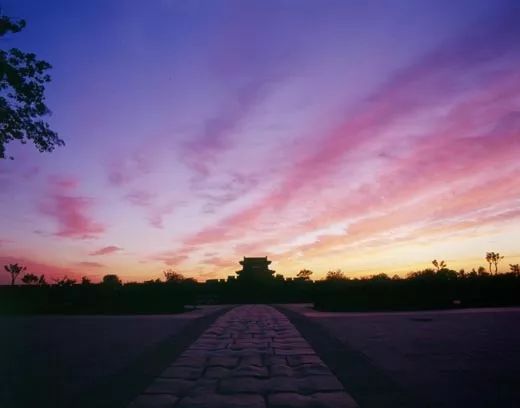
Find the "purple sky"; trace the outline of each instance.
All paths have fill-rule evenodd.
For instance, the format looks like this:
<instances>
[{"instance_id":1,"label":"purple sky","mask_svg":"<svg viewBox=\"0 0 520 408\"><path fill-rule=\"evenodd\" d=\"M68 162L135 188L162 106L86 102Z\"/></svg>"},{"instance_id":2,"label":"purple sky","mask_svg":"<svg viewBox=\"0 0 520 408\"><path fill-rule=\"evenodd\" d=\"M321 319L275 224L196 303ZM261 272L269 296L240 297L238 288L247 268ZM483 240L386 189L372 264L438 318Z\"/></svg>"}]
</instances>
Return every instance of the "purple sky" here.
<instances>
[{"instance_id":1,"label":"purple sky","mask_svg":"<svg viewBox=\"0 0 520 408\"><path fill-rule=\"evenodd\" d=\"M1 3L4 14L28 20L24 32L2 39L2 47L19 47L53 63L47 100L53 114L48 120L67 144L51 154L40 154L31 146L7 145L15 160L0 161L0 262L23 262L31 272L57 276L90 276L95 280L107 273L118 273L125 281L157 278L167 266L201 280L233 274L242 256L270 256L276 271L290 277L304 267L314 269L317 279L330 269L342 268L348 275L365 275L379 272L402 273L428 266L433 258L448 260L448 266L470 268L483 264L485 251L497 251L506 256L502 269L520 261L520 189L520 10L510 1L166 1L69 1L5 0Z\"/></svg>"}]
</instances>

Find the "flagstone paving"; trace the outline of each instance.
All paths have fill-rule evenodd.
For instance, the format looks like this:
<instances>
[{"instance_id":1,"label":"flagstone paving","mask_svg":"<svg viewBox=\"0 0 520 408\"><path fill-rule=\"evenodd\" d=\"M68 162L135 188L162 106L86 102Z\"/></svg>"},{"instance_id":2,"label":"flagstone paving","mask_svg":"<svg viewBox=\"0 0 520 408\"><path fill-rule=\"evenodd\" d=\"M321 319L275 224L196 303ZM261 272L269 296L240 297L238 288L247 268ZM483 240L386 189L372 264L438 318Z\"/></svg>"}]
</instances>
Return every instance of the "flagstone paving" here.
<instances>
[{"instance_id":1,"label":"flagstone paving","mask_svg":"<svg viewBox=\"0 0 520 408\"><path fill-rule=\"evenodd\" d=\"M211 326L138 397L130 404L129 408L263 408L354 408L358 405L346 392L339 381L321 360L316 353L284 315L268 305L246 305L234 308L222 316Z\"/></svg>"}]
</instances>

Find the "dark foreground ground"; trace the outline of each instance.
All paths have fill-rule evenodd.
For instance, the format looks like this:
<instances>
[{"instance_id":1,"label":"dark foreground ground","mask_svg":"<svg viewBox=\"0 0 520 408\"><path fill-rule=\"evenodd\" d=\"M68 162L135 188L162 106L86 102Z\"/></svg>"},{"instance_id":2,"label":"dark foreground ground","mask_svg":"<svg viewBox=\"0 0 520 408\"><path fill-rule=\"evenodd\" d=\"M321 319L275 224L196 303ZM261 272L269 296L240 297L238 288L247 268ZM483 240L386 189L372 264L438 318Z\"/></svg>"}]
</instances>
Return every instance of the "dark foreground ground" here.
<instances>
[{"instance_id":1,"label":"dark foreground ground","mask_svg":"<svg viewBox=\"0 0 520 408\"><path fill-rule=\"evenodd\" d=\"M122 381L139 386L140 381L146 381L146 375L155 376L163 364L168 365L169 361L161 362L175 357L175 348L191 342L203 327L193 327L193 322L223 308L219 306L173 315L123 316L46 316L0 317L0 408L36 407L60 407L97 406L95 394L107 398L120 399ZM144 378L127 377L134 373L143 372ZM209 322L202 322L205 327Z\"/></svg>"},{"instance_id":2,"label":"dark foreground ground","mask_svg":"<svg viewBox=\"0 0 520 408\"><path fill-rule=\"evenodd\" d=\"M520 407L520 308L388 313L326 313L314 312L304 305L291 305L292 320L301 332L343 382L347 390L363 408L388 407ZM161 316L77 316L0 317L0 407L121 407L156 376L214 320L214 313L222 313L226 308L213 307L181 315Z\"/></svg>"},{"instance_id":3,"label":"dark foreground ground","mask_svg":"<svg viewBox=\"0 0 520 408\"><path fill-rule=\"evenodd\" d=\"M316 312L303 305L294 305L289 308L302 314L341 342L343 349L366 358L362 364L354 361L355 369L363 372L370 371L370 381L381 381L383 377L395 383L394 391L411 400L411 405L440 408L470 407L474 408L495 407L520 407L520 308L500 308L390 313L324 313ZM379 391L377 384L356 384L359 373L351 373L347 377L352 383L347 389L361 406L389 406L388 400L375 396ZM353 357L346 357L346 363Z\"/></svg>"}]
</instances>

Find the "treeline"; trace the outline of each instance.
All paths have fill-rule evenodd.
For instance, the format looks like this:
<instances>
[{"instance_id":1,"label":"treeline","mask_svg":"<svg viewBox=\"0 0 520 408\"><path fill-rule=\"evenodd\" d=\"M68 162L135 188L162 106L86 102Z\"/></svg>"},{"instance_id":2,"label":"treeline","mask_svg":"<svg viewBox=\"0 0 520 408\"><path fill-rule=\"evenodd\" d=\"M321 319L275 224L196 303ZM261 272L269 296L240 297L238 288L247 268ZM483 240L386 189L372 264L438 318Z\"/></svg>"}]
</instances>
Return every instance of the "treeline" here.
<instances>
[{"instance_id":1,"label":"treeline","mask_svg":"<svg viewBox=\"0 0 520 408\"><path fill-rule=\"evenodd\" d=\"M236 280L218 280L201 283L173 272L165 272L165 280L157 279L139 283L137 282L124 283L115 275L106 275L100 283L92 283L85 278L78 282L65 277L50 284L39 280L29 284L0 286L0 314L145 314L178 313L197 305L220 304L306 302L312 301L313 281L275 279L257 282L244 282Z\"/></svg>"},{"instance_id":2,"label":"treeline","mask_svg":"<svg viewBox=\"0 0 520 408\"><path fill-rule=\"evenodd\" d=\"M196 300L197 283L190 279L174 279L164 282L156 280L139 283L124 283L115 275L106 275L100 283L92 283L85 277L80 283L66 277L49 284L39 279L32 284L4 286L0 286L0 314L146 314L177 313L185 311L186 305L193 305Z\"/></svg>"},{"instance_id":3,"label":"treeline","mask_svg":"<svg viewBox=\"0 0 520 408\"><path fill-rule=\"evenodd\" d=\"M468 307L505 306L520 305L520 273L516 272L493 274L483 271L479 274L476 270L469 273L444 268L439 270L429 269L411 273L405 278L395 277L391 278L384 274L362 279L333 279L316 282L313 294L314 307L320 310L341 311L438 309Z\"/></svg>"},{"instance_id":4,"label":"treeline","mask_svg":"<svg viewBox=\"0 0 520 408\"><path fill-rule=\"evenodd\" d=\"M184 311L186 307L199 304L276 303L313 303L316 309L331 311L356 311L401 310L520 305L520 268L518 264L509 266L511 271L498 274L498 264L503 258L499 254L489 253L489 268L480 267L467 272L463 270L456 271L448 268L446 262L433 260L433 267L410 273L404 277L381 274L360 278L349 278L341 270L329 271L323 280L311 281L312 271L305 269L299 272L296 278L285 279L281 274L264 280L216 279L201 283L170 270L164 272L164 280L157 279L139 283L124 283L115 275L106 275L100 283L93 283L85 277L79 283L66 277L48 284L43 276L22 277L23 285L16 285L16 278L24 269L17 265L10 265L5 269L18 271L12 280L12 285L0 287L0 314L60 313L67 314L105 314L176 313Z\"/></svg>"},{"instance_id":5,"label":"treeline","mask_svg":"<svg viewBox=\"0 0 520 408\"><path fill-rule=\"evenodd\" d=\"M449 268L445 261L432 260L433 268L412 272L403 278L396 276L390 277L384 273L364 278L349 279L340 270L329 272L325 280L316 282L313 293L313 302L316 309L331 311L405 310L422 309L438 309L468 307L507 306L520 305L520 264L509 264L509 272L498 273L499 263L505 258L498 253L488 252L484 258L488 264L488 268L481 266L468 272L463 269L457 271Z\"/></svg>"}]
</instances>

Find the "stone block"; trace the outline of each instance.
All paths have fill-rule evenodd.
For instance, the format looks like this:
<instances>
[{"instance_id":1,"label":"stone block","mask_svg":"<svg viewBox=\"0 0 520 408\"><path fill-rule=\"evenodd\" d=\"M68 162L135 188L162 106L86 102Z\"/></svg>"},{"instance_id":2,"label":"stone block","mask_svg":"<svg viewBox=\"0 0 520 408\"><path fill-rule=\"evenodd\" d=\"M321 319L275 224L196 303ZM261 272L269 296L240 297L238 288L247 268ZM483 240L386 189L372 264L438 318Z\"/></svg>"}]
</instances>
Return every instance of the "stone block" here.
<instances>
[{"instance_id":1,"label":"stone block","mask_svg":"<svg viewBox=\"0 0 520 408\"><path fill-rule=\"evenodd\" d=\"M255 377L264 378L269 376L267 367L257 366L249 366L241 365L232 370L231 375L233 377Z\"/></svg>"},{"instance_id":2,"label":"stone block","mask_svg":"<svg viewBox=\"0 0 520 408\"><path fill-rule=\"evenodd\" d=\"M217 379L224 378L229 376L231 372L231 369L220 366L216 366L212 367L208 367L205 372L204 375L205 378L210 378Z\"/></svg>"},{"instance_id":3,"label":"stone block","mask_svg":"<svg viewBox=\"0 0 520 408\"><path fill-rule=\"evenodd\" d=\"M270 375L271 377L290 376L294 376L294 369L286 364L275 364L270 366Z\"/></svg>"},{"instance_id":4,"label":"stone block","mask_svg":"<svg viewBox=\"0 0 520 408\"><path fill-rule=\"evenodd\" d=\"M268 379L263 379L251 377L235 377L233 378L226 378L222 379L218 387L218 391L223 394L251 393L262 394L268 389L269 381Z\"/></svg>"},{"instance_id":5,"label":"stone block","mask_svg":"<svg viewBox=\"0 0 520 408\"><path fill-rule=\"evenodd\" d=\"M239 357L237 356L230 356L223 355L219 356L216 356L210 357L207 366L211 367L212 366L220 366L228 368L233 368L237 366L238 365Z\"/></svg>"},{"instance_id":6,"label":"stone block","mask_svg":"<svg viewBox=\"0 0 520 408\"><path fill-rule=\"evenodd\" d=\"M240 359L239 366L262 366L264 365L262 356L258 354L253 355L245 356Z\"/></svg>"}]
</instances>

